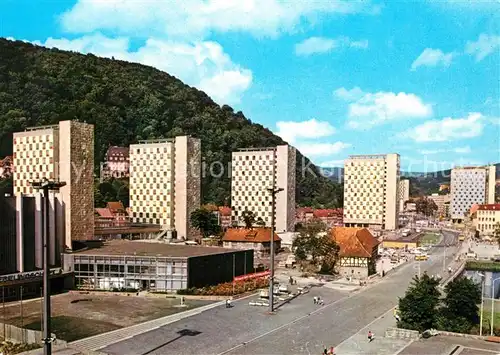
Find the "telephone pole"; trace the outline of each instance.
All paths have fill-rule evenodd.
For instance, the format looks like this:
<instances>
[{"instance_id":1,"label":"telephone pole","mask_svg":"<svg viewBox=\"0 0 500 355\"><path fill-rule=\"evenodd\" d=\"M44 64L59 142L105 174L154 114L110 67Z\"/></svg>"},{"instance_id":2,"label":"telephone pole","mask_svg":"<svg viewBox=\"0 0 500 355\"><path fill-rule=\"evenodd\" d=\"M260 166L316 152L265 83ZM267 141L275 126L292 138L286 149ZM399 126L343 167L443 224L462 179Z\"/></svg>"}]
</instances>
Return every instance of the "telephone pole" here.
<instances>
[{"instance_id":1,"label":"telephone pole","mask_svg":"<svg viewBox=\"0 0 500 355\"><path fill-rule=\"evenodd\" d=\"M270 313L274 312L274 252L274 240L275 226L276 194L284 190L283 188L276 188L273 182L273 187L266 189L271 193L272 199L271 224L270 247L270 271L269 294L269 311ZM274 183L274 177L273 180Z\"/></svg>"},{"instance_id":2,"label":"telephone pole","mask_svg":"<svg viewBox=\"0 0 500 355\"><path fill-rule=\"evenodd\" d=\"M43 244L43 331L44 355L52 355L52 349L51 320L50 283L50 271L49 244L50 240L49 236L50 232L50 216L49 211L50 207L49 196L50 191L55 192L67 184L65 182L51 181L47 179L42 179L44 180L32 182L31 184L34 189L43 191L44 201L44 214L43 221L44 231L42 240Z\"/></svg>"}]
</instances>

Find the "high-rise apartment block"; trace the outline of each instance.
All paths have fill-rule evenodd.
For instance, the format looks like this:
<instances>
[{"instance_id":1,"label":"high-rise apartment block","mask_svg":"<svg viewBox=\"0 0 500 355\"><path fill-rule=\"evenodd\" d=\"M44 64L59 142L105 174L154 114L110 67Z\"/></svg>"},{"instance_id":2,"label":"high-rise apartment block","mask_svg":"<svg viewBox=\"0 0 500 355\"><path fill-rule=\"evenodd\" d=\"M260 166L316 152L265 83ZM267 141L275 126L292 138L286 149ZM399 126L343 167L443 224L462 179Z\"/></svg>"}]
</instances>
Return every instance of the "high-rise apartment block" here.
<instances>
[{"instance_id":1,"label":"high-rise apartment block","mask_svg":"<svg viewBox=\"0 0 500 355\"><path fill-rule=\"evenodd\" d=\"M399 212L403 212L404 208L404 203L409 200L410 179L403 179L399 181L398 196Z\"/></svg>"},{"instance_id":2,"label":"high-rise apartment block","mask_svg":"<svg viewBox=\"0 0 500 355\"><path fill-rule=\"evenodd\" d=\"M397 228L398 224L399 196L398 192L400 177L400 158L399 154L389 154L385 155L357 155L351 156L345 161L344 170L344 225L348 227L366 227L374 229L382 229L393 230Z\"/></svg>"},{"instance_id":3,"label":"high-rise apartment block","mask_svg":"<svg viewBox=\"0 0 500 355\"><path fill-rule=\"evenodd\" d=\"M294 230L295 216L296 163L296 149L288 145L281 145L273 148L254 148L242 149L232 154L231 194L232 206L232 223L243 227L242 215L245 210L253 212L257 219L261 218L267 227L271 227L272 208L270 188L281 188L285 190L276 194L275 225L277 232L286 232Z\"/></svg>"},{"instance_id":4,"label":"high-rise apartment block","mask_svg":"<svg viewBox=\"0 0 500 355\"><path fill-rule=\"evenodd\" d=\"M172 139L155 140L145 141L130 146L130 206L133 223L138 223L158 225L165 231L175 231L178 238L192 239L197 234L190 224L190 216L192 212L200 207L201 199L201 140L186 136L180 136Z\"/></svg>"},{"instance_id":5,"label":"high-rise apartment block","mask_svg":"<svg viewBox=\"0 0 500 355\"><path fill-rule=\"evenodd\" d=\"M15 196L32 196L40 193L31 187L31 182L45 179L62 181L67 184L60 189L59 197L64 209L64 239L65 247L71 249L71 240L90 240L94 238L94 125L73 121L61 121L58 125L30 128L23 132L14 133L13 148L14 172L13 176L14 192Z\"/></svg>"},{"instance_id":6,"label":"high-rise apartment block","mask_svg":"<svg viewBox=\"0 0 500 355\"><path fill-rule=\"evenodd\" d=\"M461 222L473 204L495 204L495 177L496 173L494 164L491 166L461 167L452 169L451 174L451 198L450 211L451 219L455 222Z\"/></svg>"}]
</instances>

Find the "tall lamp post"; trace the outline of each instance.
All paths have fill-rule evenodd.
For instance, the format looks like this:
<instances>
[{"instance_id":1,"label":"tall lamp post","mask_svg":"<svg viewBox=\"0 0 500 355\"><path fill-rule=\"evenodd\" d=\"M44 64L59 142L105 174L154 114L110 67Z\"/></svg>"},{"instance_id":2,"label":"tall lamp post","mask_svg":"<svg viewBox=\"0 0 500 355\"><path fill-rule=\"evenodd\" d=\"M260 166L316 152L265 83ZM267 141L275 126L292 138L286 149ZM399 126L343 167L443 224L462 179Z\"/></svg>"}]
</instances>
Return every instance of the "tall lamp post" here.
<instances>
[{"instance_id":1,"label":"tall lamp post","mask_svg":"<svg viewBox=\"0 0 500 355\"><path fill-rule=\"evenodd\" d=\"M270 247L270 271L269 294L269 311L270 313L274 312L274 244L275 222L276 198L276 194L284 190L283 188L276 188L273 183L273 187L266 189L271 193L272 199L271 224Z\"/></svg>"},{"instance_id":2,"label":"tall lamp post","mask_svg":"<svg viewBox=\"0 0 500 355\"><path fill-rule=\"evenodd\" d=\"M480 317L480 334L478 335L482 336L483 322L484 301L484 295L485 279L485 275L481 273L478 272L477 274L481 277L481 298Z\"/></svg>"},{"instance_id":3,"label":"tall lamp post","mask_svg":"<svg viewBox=\"0 0 500 355\"><path fill-rule=\"evenodd\" d=\"M49 235L50 231L49 214L50 203L49 200L49 191L57 191L67 183L63 182L55 181L50 181L47 179L42 179L44 180L31 182L31 184L34 189L43 191L44 200L44 215L43 219L44 231L42 240L43 242L43 331L44 355L51 355L52 351L51 322L51 312L50 289L50 271L49 242L50 240Z\"/></svg>"},{"instance_id":4,"label":"tall lamp post","mask_svg":"<svg viewBox=\"0 0 500 355\"><path fill-rule=\"evenodd\" d=\"M490 321L491 326L491 330L490 335L493 336L494 334L494 322L495 304L495 292L494 294L495 288L495 282L500 280L500 277L496 278L497 279L492 280L491 299L491 323Z\"/></svg>"}]
</instances>

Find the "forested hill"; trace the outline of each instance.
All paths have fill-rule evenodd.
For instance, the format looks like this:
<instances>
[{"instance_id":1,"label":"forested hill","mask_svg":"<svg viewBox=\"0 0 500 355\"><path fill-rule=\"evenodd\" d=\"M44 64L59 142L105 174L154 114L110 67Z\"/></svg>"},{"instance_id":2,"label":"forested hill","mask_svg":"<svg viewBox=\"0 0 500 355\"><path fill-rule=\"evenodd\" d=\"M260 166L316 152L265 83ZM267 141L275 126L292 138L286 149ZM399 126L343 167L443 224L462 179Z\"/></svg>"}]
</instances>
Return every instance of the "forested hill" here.
<instances>
[{"instance_id":1,"label":"forested hill","mask_svg":"<svg viewBox=\"0 0 500 355\"><path fill-rule=\"evenodd\" d=\"M215 161L221 161L226 167L231 158L231 152L239 148L276 146L285 142L262 125L253 123L240 112L234 112L232 108L225 105L221 107L203 92L188 86L173 76L148 66L36 46L18 41L9 41L0 37L0 157L12 154L12 133L33 126L52 124L62 120L74 119L95 124L95 159L96 168L110 145L127 146L143 139L164 138L187 134L200 138L202 142L203 156L208 166ZM307 205L331 207L338 206L342 200L342 188L325 178L301 174L302 156L297 154L297 202L301 205ZM220 204L227 202L230 196L230 181L226 173L222 178L213 178L207 175L203 180L204 201Z\"/></svg>"}]
</instances>

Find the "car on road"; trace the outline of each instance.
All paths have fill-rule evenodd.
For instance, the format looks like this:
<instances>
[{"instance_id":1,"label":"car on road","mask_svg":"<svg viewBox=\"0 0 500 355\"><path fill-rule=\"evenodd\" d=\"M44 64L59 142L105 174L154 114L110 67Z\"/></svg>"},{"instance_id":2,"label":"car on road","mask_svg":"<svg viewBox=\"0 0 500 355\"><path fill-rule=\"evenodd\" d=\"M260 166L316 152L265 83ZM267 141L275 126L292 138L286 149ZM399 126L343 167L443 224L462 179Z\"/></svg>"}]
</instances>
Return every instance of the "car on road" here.
<instances>
[{"instance_id":1,"label":"car on road","mask_svg":"<svg viewBox=\"0 0 500 355\"><path fill-rule=\"evenodd\" d=\"M429 258L427 254L419 254L415 256L415 260L418 261L425 261L429 259L427 258Z\"/></svg>"}]
</instances>

